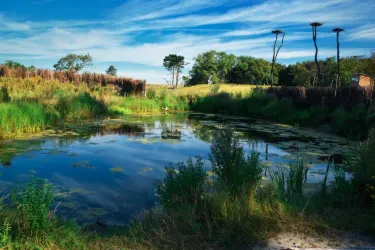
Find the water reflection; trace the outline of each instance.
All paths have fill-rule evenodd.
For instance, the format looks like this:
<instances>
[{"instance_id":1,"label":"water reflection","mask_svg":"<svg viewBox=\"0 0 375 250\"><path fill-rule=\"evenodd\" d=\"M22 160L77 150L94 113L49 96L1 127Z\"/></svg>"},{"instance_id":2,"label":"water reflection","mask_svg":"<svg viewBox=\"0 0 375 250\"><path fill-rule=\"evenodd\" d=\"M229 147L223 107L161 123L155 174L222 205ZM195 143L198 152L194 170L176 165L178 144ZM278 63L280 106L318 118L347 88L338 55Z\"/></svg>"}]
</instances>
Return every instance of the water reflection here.
<instances>
[{"instance_id":1,"label":"water reflection","mask_svg":"<svg viewBox=\"0 0 375 250\"><path fill-rule=\"evenodd\" d=\"M340 162L339 156L345 154L350 147L341 138L320 134L314 131L281 126L242 118L236 119L231 117L184 113L186 114L155 116L126 116L123 120L103 121L101 126L94 126L89 129L71 127L75 133L65 133L61 131L50 136L30 140L0 141L0 161L3 185L22 184L28 180L29 170L33 169L38 177L47 179L54 184L57 197L56 201L61 203L57 213L76 219L81 223L89 223L99 220L109 224L124 224L142 209L154 205L156 201L155 184L165 176L164 166L172 162L186 161L188 157L200 155L206 160L205 165L208 170L209 141L217 129L222 129L224 124L229 123L235 128L236 134L247 152L254 150L260 152L265 177L269 177L268 170L275 166L286 165L296 156L302 154L308 161L310 166L305 173L307 182L321 182L325 176L329 155L335 155L335 161Z\"/></svg>"}]
</instances>

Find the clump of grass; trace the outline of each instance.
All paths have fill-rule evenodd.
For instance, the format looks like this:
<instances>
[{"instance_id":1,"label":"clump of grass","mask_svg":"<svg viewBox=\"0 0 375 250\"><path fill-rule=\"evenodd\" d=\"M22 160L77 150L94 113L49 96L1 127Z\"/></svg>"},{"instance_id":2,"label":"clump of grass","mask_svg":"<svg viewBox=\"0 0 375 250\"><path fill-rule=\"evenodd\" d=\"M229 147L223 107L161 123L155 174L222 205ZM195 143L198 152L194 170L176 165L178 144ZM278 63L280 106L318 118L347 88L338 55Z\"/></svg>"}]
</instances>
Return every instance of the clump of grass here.
<instances>
[{"instance_id":1,"label":"clump of grass","mask_svg":"<svg viewBox=\"0 0 375 250\"><path fill-rule=\"evenodd\" d=\"M252 151L251 154L246 157L242 147L234 134L234 131L228 127L227 127L214 134L212 139L210 160L212 165L213 172L219 177L219 181L234 195L240 194L243 190L251 196L252 196L255 191L257 185L261 179L262 168L259 163L259 153ZM249 197L250 201L253 198Z\"/></svg>"},{"instance_id":2,"label":"clump of grass","mask_svg":"<svg viewBox=\"0 0 375 250\"><path fill-rule=\"evenodd\" d=\"M32 176L30 180L26 185L24 189L17 187L12 190L11 197L11 203L17 214L18 218L18 229L30 233L31 235L45 231L50 227L49 215L51 206L52 206L54 200L54 196L53 192L52 185L45 180L41 179L37 179Z\"/></svg>"},{"instance_id":3,"label":"clump of grass","mask_svg":"<svg viewBox=\"0 0 375 250\"><path fill-rule=\"evenodd\" d=\"M171 164L170 166L165 168L167 173L163 183L159 184L157 188L157 191L160 196L160 202L163 206L163 207L169 211L172 211L182 206L186 205L190 205L198 208L204 193L207 179L207 173L203 169L203 162L202 158L197 158L195 164L191 158L190 158L185 165L183 162L179 163L175 166Z\"/></svg>"},{"instance_id":4,"label":"clump of grass","mask_svg":"<svg viewBox=\"0 0 375 250\"><path fill-rule=\"evenodd\" d=\"M43 129L47 126L52 124L56 118L53 113L47 113L39 103L27 102L11 102L9 103L0 103L0 138L6 138L16 134L29 133L37 132Z\"/></svg>"},{"instance_id":5,"label":"clump of grass","mask_svg":"<svg viewBox=\"0 0 375 250\"><path fill-rule=\"evenodd\" d=\"M58 101L56 108L59 112L66 120L71 121L77 121L86 119L97 118L106 112L106 108L104 104L93 97L88 93L84 93L84 94L71 98L68 97L62 98Z\"/></svg>"},{"instance_id":6,"label":"clump of grass","mask_svg":"<svg viewBox=\"0 0 375 250\"><path fill-rule=\"evenodd\" d=\"M305 162L300 158L296 158L295 162L291 162L287 167L281 166L269 171L271 179L274 184L278 194L279 198L295 198L295 196L301 196L303 192L303 185L305 182L306 174L305 176L306 166Z\"/></svg>"},{"instance_id":7,"label":"clump of grass","mask_svg":"<svg viewBox=\"0 0 375 250\"><path fill-rule=\"evenodd\" d=\"M3 102L8 102L12 99L11 98L9 94L8 88L6 86L2 86L0 89L0 103L2 102L5 103Z\"/></svg>"}]
</instances>

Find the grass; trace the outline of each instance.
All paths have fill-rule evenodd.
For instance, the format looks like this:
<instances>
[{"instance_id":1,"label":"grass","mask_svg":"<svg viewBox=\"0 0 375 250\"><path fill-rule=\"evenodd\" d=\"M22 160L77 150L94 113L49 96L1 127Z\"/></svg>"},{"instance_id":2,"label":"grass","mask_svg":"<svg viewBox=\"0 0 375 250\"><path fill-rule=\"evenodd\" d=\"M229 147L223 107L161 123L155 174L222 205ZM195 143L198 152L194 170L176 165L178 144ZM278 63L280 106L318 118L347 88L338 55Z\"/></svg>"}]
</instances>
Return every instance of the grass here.
<instances>
[{"instance_id":1,"label":"grass","mask_svg":"<svg viewBox=\"0 0 375 250\"><path fill-rule=\"evenodd\" d=\"M303 192L304 174L304 163L300 159L286 167L274 168L269 183L261 183L262 170L256 153L245 154L233 132L228 126L214 134L211 146L210 166L215 174L214 178L208 178L202 158L190 159L185 163L179 163L166 168L167 174L164 180L156 186L160 205L145 212L126 227L109 228L100 234L91 227L80 228L74 222L60 219L54 215L52 186L47 181L32 177L26 186L14 188L11 194L10 203L5 203L0 211L0 246L6 249L226 249L248 249L258 243L266 243L268 239L281 232L295 232L307 234L324 233L334 230L349 230L375 234L375 220L372 194L359 191L362 186L373 185L373 178L368 176L373 174L373 155L374 135L359 147L362 153L356 152L348 161L354 168L353 178L347 179L342 169L336 166L331 167L334 178L326 192L321 192L322 187L311 193ZM369 203L362 202L364 197L370 197Z\"/></svg>"},{"instance_id":2,"label":"grass","mask_svg":"<svg viewBox=\"0 0 375 250\"><path fill-rule=\"evenodd\" d=\"M47 126L52 124L56 117L51 113L46 112L43 108L39 103L23 102L18 101L16 102L4 103L0 103L0 138L6 138L15 135L25 133L30 133L37 132L43 129Z\"/></svg>"},{"instance_id":3,"label":"grass","mask_svg":"<svg viewBox=\"0 0 375 250\"><path fill-rule=\"evenodd\" d=\"M328 124L333 132L354 139L364 139L370 126L375 122L374 118L366 118L370 111L363 104L355 108L350 112L340 108L332 109L320 106L303 106L289 98L279 98L275 95L267 93L268 86L222 84L218 85L199 85L188 87L181 87L177 89L168 89L166 85L147 85L146 97L138 95L122 96L120 88L110 85L106 86L81 84L63 83L56 80L43 80L37 77L22 79L0 77L0 104L4 115L0 115L11 122L12 126L4 127L4 131L1 136L7 138L23 133L28 133L40 130L48 126L60 124L66 121L79 121L85 119L96 119L114 115L139 114L156 114L162 112L192 111L253 117L291 125L316 127ZM23 119L29 121L24 123L15 116L5 116L11 112L11 106L24 116L28 116L28 112L22 112L25 106L34 106L35 113ZM360 126L352 126L351 120L356 120ZM36 112L40 112L38 122L35 118ZM20 123L26 126L13 125Z\"/></svg>"}]
</instances>

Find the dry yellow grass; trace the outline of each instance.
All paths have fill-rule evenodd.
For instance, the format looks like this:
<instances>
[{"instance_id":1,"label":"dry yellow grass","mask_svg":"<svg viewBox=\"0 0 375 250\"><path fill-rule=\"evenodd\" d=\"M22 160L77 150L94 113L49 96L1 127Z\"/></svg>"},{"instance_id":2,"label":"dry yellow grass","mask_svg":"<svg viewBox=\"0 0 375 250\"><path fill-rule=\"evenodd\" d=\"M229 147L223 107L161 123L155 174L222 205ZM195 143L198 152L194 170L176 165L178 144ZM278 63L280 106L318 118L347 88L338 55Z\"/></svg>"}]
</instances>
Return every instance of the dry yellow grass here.
<instances>
[{"instance_id":1,"label":"dry yellow grass","mask_svg":"<svg viewBox=\"0 0 375 250\"><path fill-rule=\"evenodd\" d=\"M193 100L197 98L209 95L211 93L215 92L219 93L224 92L229 94L233 96L244 97L249 96L255 88L259 87L263 88L267 88L270 86L262 85L246 85L224 84L220 84L219 87L216 85L210 85L206 84L198 85L187 87L180 87L177 89L169 89L168 85L156 84L151 84L147 86L147 91L154 91L156 96L160 96L162 95L169 94L177 96L186 98L190 100Z\"/></svg>"}]
</instances>

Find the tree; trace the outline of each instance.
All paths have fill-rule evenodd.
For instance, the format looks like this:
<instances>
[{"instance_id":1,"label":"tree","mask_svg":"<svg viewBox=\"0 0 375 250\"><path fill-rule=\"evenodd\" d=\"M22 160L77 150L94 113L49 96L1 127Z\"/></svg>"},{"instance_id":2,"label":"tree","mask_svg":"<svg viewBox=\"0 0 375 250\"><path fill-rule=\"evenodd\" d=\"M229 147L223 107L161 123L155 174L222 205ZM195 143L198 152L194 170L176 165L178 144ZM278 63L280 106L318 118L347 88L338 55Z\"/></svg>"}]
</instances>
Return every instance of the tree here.
<instances>
[{"instance_id":1,"label":"tree","mask_svg":"<svg viewBox=\"0 0 375 250\"><path fill-rule=\"evenodd\" d=\"M240 56L236 58L236 63L231 73L232 77L232 82L238 84L266 84L269 79L269 73L271 69L271 66L269 62L263 59L259 59L252 57L244 56Z\"/></svg>"},{"instance_id":2,"label":"tree","mask_svg":"<svg viewBox=\"0 0 375 250\"><path fill-rule=\"evenodd\" d=\"M315 47L315 62L317 67L318 73L318 78L320 86L322 86L322 81L321 72L317 57L318 53L318 47L316 42L317 34L317 27L319 27L323 25L322 23L318 22L312 22L314 23L310 23L310 25L312 28L313 35L313 39Z\"/></svg>"},{"instance_id":3,"label":"tree","mask_svg":"<svg viewBox=\"0 0 375 250\"><path fill-rule=\"evenodd\" d=\"M116 76L117 74L117 69L112 65L111 64L107 70L106 69L106 74L113 76Z\"/></svg>"},{"instance_id":4,"label":"tree","mask_svg":"<svg viewBox=\"0 0 375 250\"><path fill-rule=\"evenodd\" d=\"M271 76L270 74L271 82L271 86L273 86L274 82L274 65L276 61L276 59L280 50L282 46L284 41L285 33L281 30L275 30L271 32L276 35L276 37L273 48L273 54L271 70ZM276 52L276 46L278 39L279 34L283 34L282 41Z\"/></svg>"},{"instance_id":5,"label":"tree","mask_svg":"<svg viewBox=\"0 0 375 250\"><path fill-rule=\"evenodd\" d=\"M68 55L60 59L53 67L54 67L56 71L62 71L66 70L76 72L78 72L87 67L92 67L93 63L91 62L93 61L91 55L89 54L84 55L68 54Z\"/></svg>"},{"instance_id":6,"label":"tree","mask_svg":"<svg viewBox=\"0 0 375 250\"><path fill-rule=\"evenodd\" d=\"M337 80L336 89L338 84L338 87L340 87L340 50L339 52L340 47L338 46L340 46L339 41L339 33L343 31L343 29L341 28L336 28L331 31L336 33L337 52Z\"/></svg>"},{"instance_id":7,"label":"tree","mask_svg":"<svg viewBox=\"0 0 375 250\"><path fill-rule=\"evenodd\" d=\"M184 61L185 57L181 56L175 54L171 54L167 56L166 56L163 61L163 65L167 70L171 72L171 82L166 82L172 85L172 88L177 88L179 79L179 76L181 72L181 69L186 65Z\"/></svg>"},{"instance_id":8,"label":"tree","mask_svg":"<svg viewBox=\"0 0 375 250\"><path fill-rule=\"evenodd\" d=\"M193 66L191 71L189 72L190 76L190 80L188 85L192 85L208 83L210 82L214 84L232 81L231 76L232 71L236 61L236 57L232 54L227 54L224 52L219 52L212 50L207 52L200 54L195 58L195 62Z\"/></svg>"},{"instance_id":9,"label":"tree","mask_svg":"<svg viewBox=\"0 0 375 250\"><path fill-rule=\"evenodd\" d=\"M9 68L14 69L18 68L22 68L26 69L26 66L18 62L17 62L10 60L6 60L3 65L8 67Z\"/></svg>"}]
</instances>

